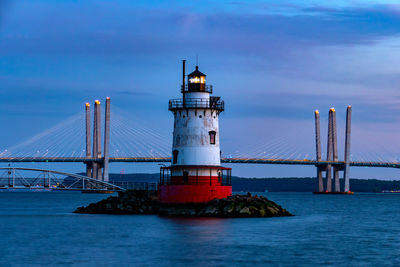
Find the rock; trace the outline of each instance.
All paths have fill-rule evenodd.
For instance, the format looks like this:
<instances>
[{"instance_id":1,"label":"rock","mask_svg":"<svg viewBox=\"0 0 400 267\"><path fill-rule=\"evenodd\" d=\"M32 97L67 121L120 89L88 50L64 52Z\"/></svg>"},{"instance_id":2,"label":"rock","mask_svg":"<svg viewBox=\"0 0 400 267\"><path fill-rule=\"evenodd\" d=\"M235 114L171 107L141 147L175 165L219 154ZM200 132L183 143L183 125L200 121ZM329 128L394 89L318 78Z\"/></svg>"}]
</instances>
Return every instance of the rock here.
<instances>
[{"instance_id":1,"label":"rock","mask_svg":"<svg viewBox=\"0 0 400 267\"><path fill-rule=\"evenodd\" d=\"M264 208L262 208L259 210L260 214L261 217L265 217L266 213L266 212Z\"/></svg>"},{"instance_id":2,"label":"rock","mask_svg":"<svg viewBox=\"0 0 400 267\"><path fill-rule=\"evenodd\" d=\"M251 215L250 209L247 207L243 207L239 212L240 214L245 215Z\"/></svg>"},{"instance_id":3,"label":"rock","mask_svg":"<svg viewBox=\"0 0 400 267\"><path fill-rule=\"evenodd\" d=\"M270 214L275 215L278 213L278 210L275 209L271 207L267 207L267 211L268 210Z\"/></svg>"},{"instance_id":4,"label":"rock","mask_svg":"<svg viewBox=\"0 0 400 267\"><path fill-rule=\"evenodd\" d=\"M244 207L244 203L235 203L236 205L235 210L238 214L243 207Z\"/></svg>"},{"instance_id":5,"label":"rock","mask_svg":"<svg viewBox=\"0 0 400 267\"><path fill-rule=\"evenodd\" d=\"M226 205L223 210L225 212L223 213L229 214L233 212L234 208L234 204L233 203L229 203L231 204Z\"/></svg>"},{"instance_id":6,"label":"rock","mask_svg":"<svg viewBox=\"0 0 400 267\"><path fill-rule=\"evenodd\" d=\"M209 207L207 207L204 213L204 214L209 215L211 215L216 214L217 210L215 207L211 206Z\"/></svg>"},{"instance_id":7,"label":"rock","mask_svg":"<svg viewBox=\"0 0 400 267\"><path fill-rule=\"evenodd\" d=\"M108 214L156 214L164 216L188 216L195 217L195 216L228 218L243 217L267 217L292 216L289 212L273 202L262 196L253 196L249 193L246 195L235 195L222 199L216 199L206 203L167 204L158 202L156 191L128 191L119 193L118 197L110 197L97 203L93 203L86 207L79 207L73 212L77 213Z\"/></svg>"}]
</instances>

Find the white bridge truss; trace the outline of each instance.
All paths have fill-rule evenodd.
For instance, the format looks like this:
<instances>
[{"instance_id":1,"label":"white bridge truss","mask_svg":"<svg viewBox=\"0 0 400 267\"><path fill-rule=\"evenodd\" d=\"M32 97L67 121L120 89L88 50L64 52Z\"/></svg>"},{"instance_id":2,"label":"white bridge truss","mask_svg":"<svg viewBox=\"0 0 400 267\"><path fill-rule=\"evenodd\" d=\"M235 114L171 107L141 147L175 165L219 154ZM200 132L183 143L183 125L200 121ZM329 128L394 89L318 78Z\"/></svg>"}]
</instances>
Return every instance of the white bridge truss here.
<instances>
[{"instance_id":1,"label":"white bridge truss","mask_svg":"<svg viewBox=\"0 0 400 267\"><path fill-rule=\"evenodd\" d=\"M15 167L0 167L0 189L31 189L66 190L89 191L125 191L125 188L106 182L85 176L81 175L51 170L31 168Z\"/></svg>"}]
</instances>

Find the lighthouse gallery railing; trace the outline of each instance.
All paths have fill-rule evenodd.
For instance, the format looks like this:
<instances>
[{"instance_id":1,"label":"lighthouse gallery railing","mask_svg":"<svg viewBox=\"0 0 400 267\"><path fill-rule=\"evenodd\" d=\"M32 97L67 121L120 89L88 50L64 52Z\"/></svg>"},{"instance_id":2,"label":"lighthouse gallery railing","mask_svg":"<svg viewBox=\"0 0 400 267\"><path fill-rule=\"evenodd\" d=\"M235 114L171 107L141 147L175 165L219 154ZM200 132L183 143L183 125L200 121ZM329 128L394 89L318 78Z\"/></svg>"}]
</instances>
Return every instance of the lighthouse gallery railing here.
<instances>
[{"instance_id":1,"label":"lighthouse gallery railing","mask_svg":"<svg viewBox=\"0 0 400 267\"><path fill-rule=\"evenodd\" d=\"M182 98L180 99L173 99L169 101L169 110L174 110L186 108L200 108L198 109L207 108L222 111L224 110L224 101L219 98L220 97L210 97L210 99L200 98L187 98L185 101L185 106Z\"/></svg>"},{"instance_id":2,"label":"lighthouse gallery railing","mask_svg":"<svg viewBox=\"0 0 400 267\"><path fill-rule=\"evenodd\" d=\"M232 179L231 168L229 168L214 166L209 167L205 166L186 166L191 169L196 168L196 175L188 177L188 179L185 183L183 176L177 176L175 177L171 175L171 166L160 167L160 176L159 185L170 185L172 180L174 180L173 184L178 185L216 185L216 184L224 186L228 186L232 185ZM207 169L209 168L212 169L216 169L221 174L216 177L211 175L211 169L209 177L208 175L204 176L205 175L199 176L197 171Z\"/></svg>"}]
</instances>

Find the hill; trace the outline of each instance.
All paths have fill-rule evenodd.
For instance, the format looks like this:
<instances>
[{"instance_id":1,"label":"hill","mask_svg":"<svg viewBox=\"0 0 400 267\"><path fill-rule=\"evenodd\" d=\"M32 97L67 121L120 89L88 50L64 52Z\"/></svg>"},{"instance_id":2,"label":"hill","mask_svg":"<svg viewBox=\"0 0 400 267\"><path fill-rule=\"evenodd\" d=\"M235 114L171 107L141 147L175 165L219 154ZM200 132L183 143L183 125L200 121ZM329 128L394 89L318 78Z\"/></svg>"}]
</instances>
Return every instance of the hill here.
<instances>
[{"instance_id":1,"label":"hill","mask_svg":"<svg viewBox=\"0 0 400 267\"><path fill-rule=\"evenodd\" d=\"M232 181L233 191L244 191L259 192L267 190L270 192L311 192L317 190L317 179L308 177L304 178L246 178L234 177ZM350 179L350 187L352 192L381 192L385 190L400 190L400 181L389 181L373 179ZM341 189L343 192L343 181L341 181Z\"/></svg>"}]
</instances>

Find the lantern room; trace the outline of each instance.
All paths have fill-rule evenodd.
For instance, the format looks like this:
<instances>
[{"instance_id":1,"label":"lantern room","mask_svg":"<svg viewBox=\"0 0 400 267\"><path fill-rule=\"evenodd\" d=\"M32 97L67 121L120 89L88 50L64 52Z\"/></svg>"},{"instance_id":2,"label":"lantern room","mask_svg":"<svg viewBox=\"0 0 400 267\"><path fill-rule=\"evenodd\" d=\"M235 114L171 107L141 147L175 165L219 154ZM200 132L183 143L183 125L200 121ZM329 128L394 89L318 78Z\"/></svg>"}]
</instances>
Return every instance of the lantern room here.
<instances>
[{"instance_id":1,"label":"lantern room","mask_svg":"<svg viewBox=\"0 0 400 267\"><path fill-rule=\"evenodd\" d=\"M188 91L191 92L205 92L206 90L206 75L199 71L198 67L197 65L195 70L196 71L194 71L188 75Z\"/></svg>"}]
</instances>

